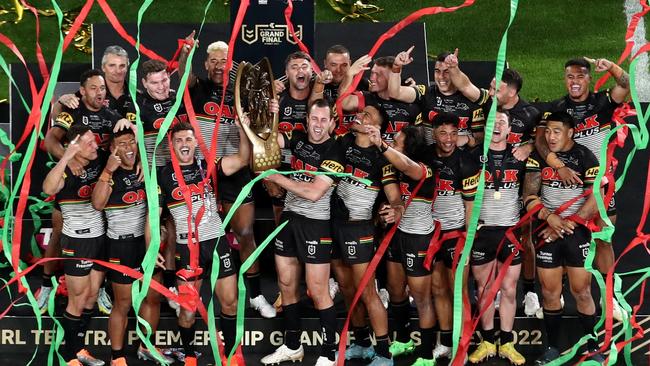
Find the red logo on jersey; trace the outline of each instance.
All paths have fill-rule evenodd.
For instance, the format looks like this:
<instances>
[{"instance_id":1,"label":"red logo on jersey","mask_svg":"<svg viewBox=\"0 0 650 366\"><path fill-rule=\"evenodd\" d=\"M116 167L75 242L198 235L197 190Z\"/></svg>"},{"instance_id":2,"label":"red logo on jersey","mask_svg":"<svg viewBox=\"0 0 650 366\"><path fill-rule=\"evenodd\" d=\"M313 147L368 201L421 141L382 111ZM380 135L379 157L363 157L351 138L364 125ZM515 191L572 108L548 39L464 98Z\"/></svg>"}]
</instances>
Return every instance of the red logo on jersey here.
<instances>
[{"instance_id":1,"label":"red logo on jersey","mask_svg":"<svg viewBox=\"0 0 650 366\"><path fill-rule=\"evenodd\" d=\"M589 130L600 127L600 123L597 121L598 115L596 114L586 118L582 123L577 123L576 125L575 132L579 132Z\"/></svg>"},{"instance_id":2,"label":"red logo on jersey","mask_svg":"<svg viewBox=\"0 0 650 366\"><path fill-rule=\"evenodd\" d=\"M410 196L411 194L408 183L402 182L400 182L400 188L401 194L403 197L406 196Z\"/></svg>"},{"instance_id":3,"label":"red logo on jersey","mask_svg":"<svg viewBox=\"0 0 650 366\"><path fill-rule=\"evenodd\" d=\"M345 173L352 173L353 176L359 178L365 178L370 174L358 168L354 168L350 165L348 163L345 168Z\"/></svg>"},{"instance_id":4,"label":"red logo on jersey","mask_svg":"<svg viewBox=\"0 0 650 366\"><path fill-rule=\"evenodd\" d=\"M220 105L221 104L211 101L204 104L204 112L208 115L215 116L219 114L219 109ZM222 117L225 117L229 118L234 119L235 115L233 111L229 105L224 104L222 113Z\"/></svg>"},{"instance_id":5,"label":"red logo on jersey","mask_svg":"<svg viewBox=\"0 0 650 366\"><path fill-rule=\"evenodd\" d=\"M317 171L318 168L309 164L305 163L301 160L294 157L292 157L292 168L295 170Z\"/></svg>"},{"instance_id":6,"label":"red logo on jersey","mask_svg":"<svg viewBox=\"0 0 650 366\"><path fill-rule=\"evenodd\" d=\"M294 124L290 122L284 121L285 122L280 122L278 126L279 131L284 132L301 131L305 131L305 127L303 123L301 122L297 122Z\"/></svg>"},{"instance_id":7,"label":"red logo on jersey","mask_svg":"<svg viewBox=\"0 0 650 366\"><path fill-rule=\"evenodd\" d=\"M469 127L469 123L468 125L469 119L468 117L459 117L459 127L458 125L459 130L467 130Z\"/></svg>"},{"instance_id":8,"label":"red logo on jersey","mask_svg":"<svg viewBox=\"0 0 650 366\"><path fill-rule=\"evenodd\" d=\"M502 180L500 180L504 183L509 182L517 182L518 180L518 170L511 169L507 169L505 170L504 171L504 176ZM490 172L486 170L485 173L486 178L486 182L494 182L493 178L494 178ZM496 172L497 177L499 177L502 171L498 170Z\"/></svg>"},{"instance_id":9,"label":"red logo on jersey","mask_svg":"<svg viewBox=\"0 0 650 366\"><path fill-rule=\"evenodd\" d=\"M122 201L127 204L131 204L144 201L146 198L146 194L144 190L142 189L138 189L137 191L133 191L127 192L122 196Z\"/></svg>"},{"instance_id":10,"label":"red logo on jersey","mask_svg":"<svg viewBox=\"0 0 650 366\"><path fill-rule=\"evenodd\" d=\"M156 119L153 123L153 128L157 130L160 129L161 126L165 119L164 117ZM176 117L174 117L171 122L170 127L175 125L175 124L179 123L179 119Z\"/></svg>"},{"instance_id":11,"label":"red logo on jersey","mask_svg":"<svg viewBox=\"0 0 650 366\"><path fill-rule=\"evenodd\" d=\"M437 187L436 187L438 191L451 192L455 191L452 180L442 179L438 179Z\"/></svg>"},{"instance_id":12,"label":"red logo on jersey","mask_svg":"<svg viewBox=\"0 0 650 366\"><path fill-rule=\"evenodd\" d=\"M543 168L541 173L542 179L547 181L551 180L556 181L560 181L562 180L558 172L554 169L550 167L547 167Z\"/></svg>"},{"instance_id":13,"label":"red logo on jersey","mask_svg":"<svg viewBox=\"0 0 650 366\"><path fill-rule=\"evenodd\" d=\"M94 182L89 185L85 185L79 188L77 193L78 197L83 198L90 198L92 194L94 188L96 184L96 182Z\"/></svg>"},{"instance_id":14,"label":"red logo on jersey","mask_svg":"<svg viewBox=\"0 0 650 366\"><path fill-rule=\"evenodd\" d=\"M409 122L401 121L389 121L388 125L387 125L385 133L390 134L395 134L402 130L405 127L409 125Z\"/></svg>"},{"instance_id":15,"label":"red logo on jersey","mask_svg":"<svg viewBox=\"0 0 650 366\"><path fill-rule=\"evenodd\" d=\"M432 121L434 117L439 113L433 110L431 110L428 115L428 120L431 121Z\"/></svg>"},{"instance_id":16,"label":"red logo on jersey","mask_svg":"<svg viewBox=\"0 0 650 366\"><path fill-rule=\"evenodd\" d=\"M508 135L507 139L507 143L510 144L518 144L522 143L522 139L523 135L522 133L518 133L510 132Z\"/></svg>"},{"instance_id":17,"label":"red logo on jersey","mask_svg":"<svg viewBox=\"0 0 650 366\"><path fill-rule=\"evenodd\" d=\"M191 183L193 184L187 184L186 186L191 196L196 195L201 195L205 193L206 187L206 183L207 185L207 190L212 192L212 187L210 183L210 178L207 183L199 182L198 184ZM183 200L183 192L181 187L175 187L172 192L172 197L176 200Z\"/></svg>"}]
</instances>

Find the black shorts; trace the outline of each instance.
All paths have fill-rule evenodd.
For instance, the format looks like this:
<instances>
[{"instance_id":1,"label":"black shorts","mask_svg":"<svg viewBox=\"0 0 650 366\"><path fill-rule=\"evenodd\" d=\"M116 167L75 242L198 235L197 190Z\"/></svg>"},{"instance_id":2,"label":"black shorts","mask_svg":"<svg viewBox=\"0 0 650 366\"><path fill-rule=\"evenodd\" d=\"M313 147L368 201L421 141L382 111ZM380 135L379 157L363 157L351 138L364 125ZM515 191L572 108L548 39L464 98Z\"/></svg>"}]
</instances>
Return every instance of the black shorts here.
<instances>
[{"instance_id":1,"label":"black shorts","mask_svg":"<svg viewBox=\"0 0 650 366\"><path fill-rule=\"evenodd\" d=\"M589 229L579 224L574 230L573 234L549 243L545 243L536 249L536 266L543 268L555 268L563 266L572 267L583 267L589 251L591 238L591 233Z\"/></svg>"},{"instance_id":2,"label":"black shorts","mask_svg":"<svg viewBox=\"0 0 650 366\"><path fill-rule=\"evenodd\" d=\"M429 245L433 236L433 232L428 234L410 234L402 232L398 229L392 239L391 246L397 245L400 249L401 255L401 262L407 275L411 277L418 277L430 275L432 271L428 270L424 267L424 262Z\"/></svg>"},{"instance_id":3,"label":"black shorts","mask_svg":"<svg viewBox=\"0 0 650 366\"><path fill-rule=\"evenodd\" d=\"M328 220L319 220L311 219L290 212L284 211L279 222L289 221L288 223L278 235L275 240L275 254L280 256L291 257L297 257L302 263L322 264L331 262L332 242L330 223Z\"/></svg>"},{"instance_id":4,"label":"black shorts","mask_svg":"<svg viewBox=\"0 0 650 366\"><path fill-rule=\"evenodd\" d=\"M514 244L506 236L506 232L509 228L508 227L488 226L483 226L477 233L472 247L470 264L476 266L486 264L496 259L503 264L513 252L514 256L511 265L517 265L521 263L521 254ZM514 231L513 235L518 235ZM498 246L501 246L500 251Z\"/></svg>"},{"instance_id":5,"label":"black shorts","mask_svg":"<svg viewBox=\"0 0 650 366\"><path fill-rule=\"evenodd\" d=\"M435 257L436 261L442 261L447 269L453 269L453 263L454 259L455 251L459 238L453 238L451 239L447 239L442 242L440 247ZM441 238L446 234L451 232L460 231L460 229L454 229L450 230L443 230L441 233Z\"/></svg>"},{"instance_id":6,"label":"black shorts","mask_svg":"<svg viewBox=\"0 0 650 366\"><path fill-rule=\"evenodd\" d=\"M136 238L115 239L107 238L108 258L108 262L113 264L122 265L134 269L139 272L143 272L142 263L146 253L146 246L144 236ZM115 270L109 269L107 276L110 281L120 284L131 284L135 279L121 272ZM154 274L160 271L160 268L156 267L153 272Z\"/></svg>"},{"instance_id":7,"label":"black shorts","mask_svg":"<svg viewBox=\"0 0 650 366\"><path fill-rule=\"evenodd\" d=\"M106 239L105 235L94 238L72 238L62 233L61 238L62 257L67 258L81 258L105 260L105 255L106 251L105 247ZM99 265L89 260L73 259L68 259L64 261L64 271L65 275L82 277L89 275L92 269L105 271L105 267Z\"/></svg>"},{"instance_id":8,"label":"black shorts","mask_svg":"<svg viewBox=\"0 0 650 366\"><path fill-rule=\"evenodd\" d=\"M218 278L224 278L236 274L235 264L232 256L231 249L225 237L222 237L217 246L217 239L202 241L199 244L199 267L203 270L198 277L194 276L186 276L185 280L190 281L209 278L211 273L213 258L213 254L216 246L220 262ZM187 244L182 244L176 243L175 263L177 271L187 270L191 270L190 261L190 252Z\"/></svg>"},{"instance_id":9,"label":"black shorts","mask_svg":"<svg viewBox=\"0 0 650 366\"><path fill-rule=\"evenodd\" d=\"M244 186L252 180L252 175L250 169L245 167L229 176L223 176L218 178L218 199L222 201L231 203L234 202ZM254 202L251 190L241 203L244 204Z\"/></svg>"},{"instance_id":10,"label":"black shorts","mask_svg":"<svg viewBox=\"0 0 650 366\"><path fill-rule=\"evenodd\" d=\"M374 235L375 229L372 221L344 221L332 220L332 231L334 242L336 243L335 247L339 250L340 256L346 264L350 265L355 264L370 263L374 254Z\"/></svg>"}]
</instances>

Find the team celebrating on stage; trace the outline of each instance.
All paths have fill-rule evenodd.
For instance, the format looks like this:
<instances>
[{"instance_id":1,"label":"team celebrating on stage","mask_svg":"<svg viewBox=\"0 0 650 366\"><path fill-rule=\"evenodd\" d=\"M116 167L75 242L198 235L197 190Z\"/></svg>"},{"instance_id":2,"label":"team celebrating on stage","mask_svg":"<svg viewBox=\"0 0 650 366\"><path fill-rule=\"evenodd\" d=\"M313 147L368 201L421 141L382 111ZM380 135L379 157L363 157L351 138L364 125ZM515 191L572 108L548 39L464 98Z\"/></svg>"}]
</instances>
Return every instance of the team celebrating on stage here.
<instances>
[{"instance_id":1,"label":"team celebrating on stage","mask_svg":"<svg viewBox=\"0 0 650 366\"><path fill-rule=\"evenodd\" d=\"M516 346L513 327L518 305L517 286L522 274L524 314L543 318L547 342L536 364L544 365L560 357L564 275L575 301L582 333L592 335L585 347L591 360L603 363L594 329L598 318L589 272L583 267L591 249L591 227L603 225L592 189L599 170L600 149L613 125L613 111L629 97L629 76L617 65L605 59L572 59L563 66L567 94L551 103L534 106L518 96L524 80L513 68L505 69L498 85L493 79L489 89L478 88L459 67L458 50L437 55L433 82L403 80L401 73L412 61L411 48L394 56L372 58L366 55L353 62L346 47L336 44L326 51L323 71L315 74L309 54L295 51L286 57L286 76L274 82L279 97L268 101L269 110L279 115L280 170L294 173L268 175L262 182L271 200L277 225L289 221L273 241L279 296L274 307L261 292L259 263L254 263L245 273L248 304L265 318L283 317L283 345L253 364L271 365L303 360L301 285L303 281L319 318L322 343L315 366L335 365L338 358L363 359L372 366L392 365L403 355L415 353L414 366L435 365L438 358L451 358L456 268L463 269L462 296L475 304L475 316L480 316L478 346L462 358L475 365L497 356L519 366L527 362ZM207 45L204 79L189 71L188 85L191 105L182 104L169 116L182 93L170 89L170 72L164 62L150 59L141 65L142 87L133 100L127 90L128 53L118 45L106 48L100 69L82 73L78 93L61 95L52 110L52 124L45 138L45 149L58 161L45 178L42 191L55 197L52 238L45 256L62 257L69 300L61 321L66 340L61 353L68 365L102 366L106 363L89 352L83 340L96 303L108 316L112 366L126 366L125 339L135 277L91 261L97 259L140 272L155 229L161 232L153 279L186 299L196 297L215 264L219 266L214 290L220 309L219 324L226 354L236 347L237 263L246 261L256 248L254 199L250 192L239 207L233 204L243 188L256 175L250 168L252 146L244 130L252 121L236 112L234 81L223 91L229 45L220 41ZM196 304L168 302L177 313L184 365L198 364L194 344ZM361 298L351 314L352 343L339 355L333 277L348 307L359 290ZM156 169L160 225L151 225L142 165ZM160 316L161 295L151 287L139 307L139 315L155 333ZM482 174L486 181L469 259L460 261ZM594 264L604 274L614 265L613 245L597 240ZM149 361L170 363L175 360L158 348L140 344L136 356ZM46 265L37 302L45 313L55 266ZM592 71L611 73L616 85L596 93L590 90ZM387 233L392 235L376 276L366 270ZM194 40L193 32L181 52L178 71L182 76ZM493 134L485 135L487 118L493 103L497 103ZM233 231L239 245L238 255L225 238L226 229ZM354 93L346 93L359 73L366 73ZM240 350L233 355L230 365L244 364ZM235 212L227 229L221 219L234 208ZM138 135L144 138L146 157L139 154ZM166 136L158 136L165 121L172 121ZM615 220L613 197L606 213ZM540 285L541 305L534 286L536 277ZM410 324L412 306L417 312L417 322ZM614 301L614 316L620 319L621 311ZM112 286L112 303L103 287ZM410 336L418 330L419 342Z\"/></svg>"}]
</instances>

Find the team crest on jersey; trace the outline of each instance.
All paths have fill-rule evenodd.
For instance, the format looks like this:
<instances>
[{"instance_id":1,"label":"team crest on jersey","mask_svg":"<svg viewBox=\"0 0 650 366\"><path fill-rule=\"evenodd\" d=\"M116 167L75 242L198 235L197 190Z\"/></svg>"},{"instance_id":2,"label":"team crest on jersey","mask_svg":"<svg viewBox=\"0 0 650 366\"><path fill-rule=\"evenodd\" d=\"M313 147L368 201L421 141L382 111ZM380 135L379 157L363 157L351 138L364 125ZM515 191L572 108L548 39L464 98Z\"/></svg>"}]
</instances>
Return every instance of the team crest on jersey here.
<instances>
[{"instance_id":1,"label":"team crest on jersey","mask_svg":"<svg viewBox=\"0 0 650 366\"><path fill-rule=\"evenodd\" d=\"M288 106L284 108L284 112L283 112L285 116L287 116L291 115L293 111L292 108L293 107Z\"/></svg>"},{"instance_id":2,"label":"team crest on jersey","mask_svg":"<svg viewBox=\"0 0 650 366\"><path fill-rule=\"evenodd\" d=\"M223 265L225 269L229 269L231 266L231 261L229 257L223 260Z\"/></svg>"},{"instance_id":3,"label":"team crest on jersey","mask_svg":"<svg viewBox=\"0 0 650 366\"><path fill-rule=\"evenodd\" d=\"M309 255L314 255L316 251L316 247L317 246L309 244L307 250Z\"/></svg>"},{"instance_id":4,"label":"team crest on jersey","mask_svg":"<svg viewBox=\"0 0 650 366\"><path fill-rule=\"evenodd\" d=\"M177 182L177 178L175 173L172 173L171 177L172 179L172 181Z\"/></svg>"},{"instance_id":5,"label":"team crest on jersey","mask_svg":"<svg viewBox=\"0 0 650 366\"><path fill-rule=\"evenodd\" d=\"M79 178L83 180L87 178L88 178L88 174L86 170L83 170L79 177Z\"/></svg>"},{"instance_id":6,"label":"team crest on jersey","mask_svg":"<svg viewBox=\"0 0 650 366\"><path fill-rule=\"evenodd\" d=\"M124 183L128 186L131 186L132 182L131 181L128 177L124 177L123 179Z\"/></svg>"},{"instance_id":7,"label":"team crest on jersey","mask_svg":"<svg viewBox=\"0 0 650 366\"><path fill-rule=\"evenodd\" d=\"M163 108L161 104L160 103L156 103L155 105L154 103L154 110L159 113L161 113L163 110Z\"/></svg>"},{"instance_id":8,"label":"team crest on jersey","mask_svg":"<svg viewBox=\"0 0 650 366\"><path fill-rule=\"evenodd\" d=\"M413 268L414 264L414 262L413 258L409 257L408 257L406 262L407 266L407 267L412 268Z\"/></svg>"},{"instance_id":9,"label":"team crest on jersey","mask_svg":"<svg viewBox=\"0 0 650 366\"><path fill-rule=\"evenodd\" d=\"M442 104L442 98L438 97L436 97L436 104L437 106L441 106Z\"/></svg>"},{"instance_id":10,"label":"team crest on jersey","mask_svg":"<svg viewBox=\"0 0 650 366\"><path fill-rule=\"evenodd\" d=\"M84 125L88 125L89 123L88 117L86 116L82 116L82 122Z\"/></svg>"}]
</instances>

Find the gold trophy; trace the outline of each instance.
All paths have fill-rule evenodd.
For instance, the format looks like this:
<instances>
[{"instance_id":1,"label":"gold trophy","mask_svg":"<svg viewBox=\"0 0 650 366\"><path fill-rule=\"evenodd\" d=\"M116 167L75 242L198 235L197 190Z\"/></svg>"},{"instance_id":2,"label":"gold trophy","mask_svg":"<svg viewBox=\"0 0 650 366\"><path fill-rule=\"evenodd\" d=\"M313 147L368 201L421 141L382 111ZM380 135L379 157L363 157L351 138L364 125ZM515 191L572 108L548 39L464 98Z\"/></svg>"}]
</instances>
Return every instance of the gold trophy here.
<instances>
[{"instance_id":1,"label":"gold trophy","mask_svg":"<svg viewBox=\"0 0 650 366\"><path fill-rule=\"evenodd\" d=\"M235 85L235 107L238 115L249 114L250 126L241 125L252 144L252 159L251 166L254 172L259 172L279 167L281 160L281 152L277 141L279 120L278 113L271 113L269 109L269 102L277 96L274 86L274 80L270 63L267 58L263 58L259 63L253 64L246 62L241 62L238 67Z\"/></svg>"}]
</instances>

